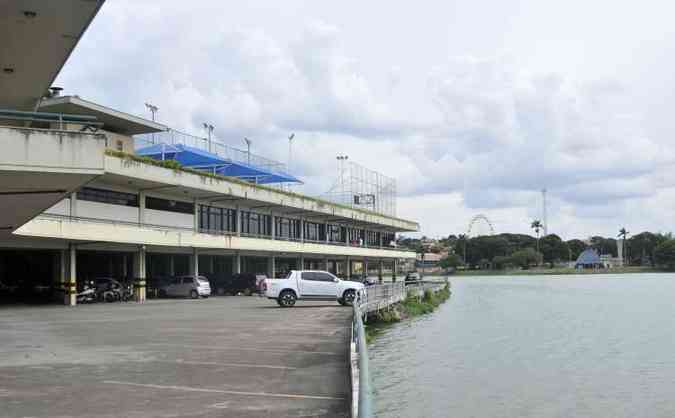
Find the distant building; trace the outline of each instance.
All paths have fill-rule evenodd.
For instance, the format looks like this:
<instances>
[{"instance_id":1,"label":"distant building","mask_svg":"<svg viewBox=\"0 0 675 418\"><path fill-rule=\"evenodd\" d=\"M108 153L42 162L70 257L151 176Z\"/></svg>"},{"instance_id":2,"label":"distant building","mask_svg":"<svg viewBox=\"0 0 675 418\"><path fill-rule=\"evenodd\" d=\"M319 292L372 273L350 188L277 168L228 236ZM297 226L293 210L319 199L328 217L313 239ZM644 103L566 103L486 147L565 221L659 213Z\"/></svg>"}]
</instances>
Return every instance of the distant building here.
<instances>
[{"instance_id":1,"label":"distant building","mask_svg":"<svg viewBox=\"0 0 675 418\"><path fill-rule=\"evenodd\" d=\"M416 260L415 264L417 269L424 269L429 272L440 270L440 261L445 257L447 257L447 254L427 253L422 254L418 254Z\"/></svg>"},{"instance_id":2,"label":"distant building","mask_svg":"<svg viewBox=\"0 0 675 418\"><path fill-rule=\"evenodd\" d=\"M575 268L579 269L588 268L605 268L605 265L598 254L594 249L586 249L581 253L577 259L575 264Z\"/></svg>"}]
</instances>

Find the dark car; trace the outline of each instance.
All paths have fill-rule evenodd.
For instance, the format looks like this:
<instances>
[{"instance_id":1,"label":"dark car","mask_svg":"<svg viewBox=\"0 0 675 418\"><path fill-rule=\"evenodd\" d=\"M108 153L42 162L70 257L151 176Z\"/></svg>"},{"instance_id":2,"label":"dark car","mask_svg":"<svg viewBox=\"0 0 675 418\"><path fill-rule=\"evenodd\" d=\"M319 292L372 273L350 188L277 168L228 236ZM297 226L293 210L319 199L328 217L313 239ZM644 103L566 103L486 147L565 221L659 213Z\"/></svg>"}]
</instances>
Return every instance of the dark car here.
<instances>
[{"instance_id":1,"label":"dark car","mask_svg":"<svg viewBox=\"0 0 675 418\"><path fill-rule=\"evenodd\" d=\"M159 297L160 293L160 289L169 284L172 278L171 276L154 276L146 279L146 285L147 293L148 297L153 298Z\"/></svg>"},{"instance_id":2,"label":"dark car","mask_svg":"<svg viewBox=\"0 0 675 418\"><path fill-rule=\"evenodd\" d=\"M248 296L258 292L258 282L256 274L252 273L241 273L233 275L227 284L226 288L226 292L230 294L235 295L241 293Z\"/></svg>"}]
</instances>

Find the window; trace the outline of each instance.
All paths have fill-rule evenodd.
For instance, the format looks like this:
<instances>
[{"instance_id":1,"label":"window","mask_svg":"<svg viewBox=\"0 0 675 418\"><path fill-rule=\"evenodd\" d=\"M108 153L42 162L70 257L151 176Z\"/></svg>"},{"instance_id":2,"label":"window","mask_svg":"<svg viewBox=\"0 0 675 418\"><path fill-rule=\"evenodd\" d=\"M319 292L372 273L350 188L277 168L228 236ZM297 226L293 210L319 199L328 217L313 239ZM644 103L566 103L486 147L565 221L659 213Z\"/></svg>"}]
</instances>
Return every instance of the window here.
<instances>
[{"instance_id":1,"label":"window","mask_svg":"<svg viewBox=\"0 0 675 418\"><path fill-rule=\"evenodd\" d=\"M124 149L124 143L122 141L118 140L117 142L116 140L116 149L119 151L123 151Z\"/></svg>"},{"instance_id":2,"label":"window","mask_svg":"<svg viewBox=\"0 0 675 418\"><path fill-rule=\"evenodd\" d=\"M328 242L334 242L345 243L345 228L338 225L329 224L327 234L328 232Z\"/></svg>"},{"instance_id":3,"label":"window","mask_svg":"<svg viewBox=\"0 0 675 418\"><path fill-rule=\"evenodd\" d=\"M192 203L180 201L169 200L147 196L146 199L146 208L148 209L172 212L188 214L194 214L194 204Z\"/></svg>"},{"instance_id":4,"label":"window","mask_svg":"<svg viewBox=\"0 0 675 418\"><path fill-rule=\"evenodd\" d=\"M300 239L300 221L296 219L292 219L280 217L275 217L275 236L279 238L294 239Z\"/></svg>"},{"instance_id":5,"label":"window","mask_svg":"<svg viewBox=\"0 0 675 418\"><path fill-rule=\"evenodd\" d=\"M317 280L314 272L302 272L301 275L302 280L315 281Z\"/></svg>"},{"instance_id":6,"label":"window","mask_svg":"<svg viewBox=\"0 0 675 418\"><path fill-rule=\"evenodd\" d=\"M366 231L366 245L369 246L379 246L379 243L380 233L375 231Z\"/></svg>"},{"instance_id":7,"label":"window","mask_svg":"<svg viewBox=\"0 0 675 418\"><path fill-rule=\"evenodd\" d=\"M192 277L184 277L182 283L185 284L193 284L194 282L194 278Z\"/></svg>"},{"instance_id":8,"label":"window","mask_svg":"<svg viewBox=\"0 0 675 418\"><path fill-rule=\"evenodd\" d=\"M88 201L111 204L126 206L137 207L139 206L139 202L138 195L130 193L119 192L101 189L91 188L85 187L77 192L77 199L79 200Z\"/></svg>"},{"instance_id":9,"label":"window","mask_svg":"<svg viewBox=\"0 0 675 418\"><path fill-rule=\"evenodd\" d=\"M241 233L245 234L254 235L271 236L271 216L250 212L242 211L240 224L241 226Z\"/></svg>"},{"instance_id":10,"label":"window","mask_svg":"<svg viewBox=\"0 0 675 418\"><path fill-rule=\"evenodd\" d=\"M236 211L233 209L216 207L204 205L199 205L199 226L201 230L223 232L225 231L234 233L235 229Z\"/></svg>"},{"instance_id":11,"label":"window","mask_svg":"<svg viewBox=\"0 0 675 418\"><path fill-rule=\"evenodd\" d=\"M312 222L304 222L304 239L310 241L325 241L325 226L326 225Z\"/></svg>"},{"instance_id":12,"label":"window","mask_svg":"<svg viewBox=\"0 0 675 418\"><path fill-rule=\"evenodd\" d=\"M334 282L334 277L331 275L327 273L319 272L315 272L315 279L316 281L329 282Z\"/></svg>"}]
</instances>

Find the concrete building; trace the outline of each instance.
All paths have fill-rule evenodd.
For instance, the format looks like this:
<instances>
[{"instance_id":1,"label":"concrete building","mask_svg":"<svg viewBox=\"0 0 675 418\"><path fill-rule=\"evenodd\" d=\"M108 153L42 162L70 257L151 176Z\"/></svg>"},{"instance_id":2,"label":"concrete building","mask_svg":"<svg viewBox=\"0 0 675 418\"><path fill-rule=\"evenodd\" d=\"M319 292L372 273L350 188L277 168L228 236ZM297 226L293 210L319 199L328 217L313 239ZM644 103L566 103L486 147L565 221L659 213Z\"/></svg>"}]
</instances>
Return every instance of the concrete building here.
<instances>
[{"instance_id":1,"label":"concrete building","mask_svg":"<svg viewBox=\"0 0 675 418\"><path fill-rule=\"evenodd\" d=\"M416 254L391 246L397 232L419 231L418 223L238 179L169 165L134 155L134 135L166 132L167 126L100 105L75 96L59 96L48 89L104 1L62 0L58 5L14 0L0 4L0 14L8 16L0 34L8 46L0 51L0 203L0 283L10 286L61 288L65 304L74 305L78 283L97 277L111 277L134 282L137 301L144 301L147 277L189 274L219 277L247 271L275 277L292 268L325 269L345 278L359 272L391 270L396 276L398 259L414 259ZM54 28L63 34L55 37Z\"/></svg>"}]
</instances>

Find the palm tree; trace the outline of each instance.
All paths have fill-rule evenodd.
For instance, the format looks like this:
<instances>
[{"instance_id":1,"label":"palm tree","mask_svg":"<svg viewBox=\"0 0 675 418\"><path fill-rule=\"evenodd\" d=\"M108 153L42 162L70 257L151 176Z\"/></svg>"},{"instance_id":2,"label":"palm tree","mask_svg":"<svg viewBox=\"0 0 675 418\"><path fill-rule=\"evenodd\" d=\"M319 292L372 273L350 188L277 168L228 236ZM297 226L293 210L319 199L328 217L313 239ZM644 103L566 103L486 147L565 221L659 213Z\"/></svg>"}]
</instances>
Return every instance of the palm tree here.
<instances>
[{"instance_id":1,"label":"palm tree","mask_svg":"<svg viewBox=\"0 0 675 418\"><path fill-rule=\"evenodd\" d=\"M619 232L620 233L616 236L622 238L622 250L623 264L626 265L626 258L627 260L626 253L626 249L625 245L626 243L627 235L629 235L629 231L626 230L625 227L622 227Z\"/></svg>"},{"instance_id":2,"label":"palm tree","mask_svg":"<svg viewBox=\"0 0 675 418\"><path fill-rule=\"evenodd\" d=\"M540 220L535 219L531 224L531 228L535 230L537 237L537 244L536 242L537 248L537 252L539 252L539 238L540 230L543 229L543 225Z\"/></svg>"},{"instance_id":3,"label":"palm tree","mask_svg":"<svg viewBox=\"0 0 675 418\"><path fill-rule=\"evenodd\" d=\"M462 241L463 245L463 262L466 266L467 259L466 261L466 245L468 238L469 237L465 234L460 234L458 237L458 241Z\"/></svg>"}]
</instances>

